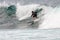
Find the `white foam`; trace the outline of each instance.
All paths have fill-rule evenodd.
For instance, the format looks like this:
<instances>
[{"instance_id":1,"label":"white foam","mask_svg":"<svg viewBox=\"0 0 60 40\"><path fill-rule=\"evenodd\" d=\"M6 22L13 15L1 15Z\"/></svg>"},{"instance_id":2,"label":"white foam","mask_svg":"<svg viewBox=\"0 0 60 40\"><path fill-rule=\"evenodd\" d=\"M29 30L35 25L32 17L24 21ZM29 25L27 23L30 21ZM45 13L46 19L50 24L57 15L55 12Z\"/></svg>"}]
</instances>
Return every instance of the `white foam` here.
<instances>
[{"instance_id":1,"label":"white foam","mask_svg":"<svg viewBox=\"0 0 60 40\"><path fill-rule=\"evenodd\" d=\"M0 2L0 7L4 7L9 6L5 1L1 3Z\"/></svg>"},{"instance_id":2,"label":"white foam","mask_svg":"<svg viewBox=\"0 0 60 40\"><path fill-rule=\"evenodd\" d=\"M50 11L49 12L49 13L44 16L45 18L44 17L44 21L40 26L39 24L39 29L43 29L56 28L60 28L60 7L56 7ZM47 10L46 9L46 11L47 11Z\"/></svg>"}]
</instances>

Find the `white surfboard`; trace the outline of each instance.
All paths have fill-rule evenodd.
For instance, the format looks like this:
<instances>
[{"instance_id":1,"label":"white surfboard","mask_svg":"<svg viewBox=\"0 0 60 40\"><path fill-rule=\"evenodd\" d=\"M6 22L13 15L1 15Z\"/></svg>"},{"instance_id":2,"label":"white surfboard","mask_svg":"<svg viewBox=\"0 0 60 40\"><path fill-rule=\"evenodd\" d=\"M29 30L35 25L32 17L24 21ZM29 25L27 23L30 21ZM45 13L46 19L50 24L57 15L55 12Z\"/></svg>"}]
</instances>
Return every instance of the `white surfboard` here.
<instances>
[{"instance_id":1,"label":"white surfboard","mask_svg":"<svg viewBox=\"0 0 60 40\"><path fill-rule=\"evenodd\" d=\"M33 21L35 22L39 21L39 18L38 18Z\"/></svg>"},{"instance_id":2,"label":"white surfboard","mask_svg":"<svg viewBox=\"0 0 60 40\"><path fill-rule=\"evenodd\" d=\"M37 19L33 20L27 23L30 23L32 25L40 20L39 19L38 17Z\"/></svg>"}]
</instances>

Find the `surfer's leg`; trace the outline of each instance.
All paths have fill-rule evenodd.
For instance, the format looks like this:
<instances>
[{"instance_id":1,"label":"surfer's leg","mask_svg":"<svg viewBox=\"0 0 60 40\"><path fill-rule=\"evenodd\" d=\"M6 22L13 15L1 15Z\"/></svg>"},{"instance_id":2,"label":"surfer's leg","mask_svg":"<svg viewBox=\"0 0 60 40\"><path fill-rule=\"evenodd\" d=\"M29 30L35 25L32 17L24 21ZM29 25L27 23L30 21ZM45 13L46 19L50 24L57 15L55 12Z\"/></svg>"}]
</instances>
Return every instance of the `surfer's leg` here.
<instances>
[{"instance_id":1,"label":"surfer's leg","mask_svg":"<svg viewBox=\"0 0 60 40\"><path fill-rule=\"evenodd\" d=\"M27 23L30 23L31 25L34 24L34 20L31 21Z\"/></svg>"}]
</instances>

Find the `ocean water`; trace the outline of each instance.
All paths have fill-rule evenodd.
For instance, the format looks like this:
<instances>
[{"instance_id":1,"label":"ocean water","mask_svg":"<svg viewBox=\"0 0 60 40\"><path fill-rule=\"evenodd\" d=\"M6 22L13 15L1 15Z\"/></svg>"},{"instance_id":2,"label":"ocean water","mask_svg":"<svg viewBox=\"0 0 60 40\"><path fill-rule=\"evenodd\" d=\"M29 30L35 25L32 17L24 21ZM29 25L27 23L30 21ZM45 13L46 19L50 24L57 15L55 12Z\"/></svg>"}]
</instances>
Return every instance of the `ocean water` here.
<instances>
[{"instance_id":1,"label":"ocean water","mask_svg":"<svg viewBox=\"0 0 60 40\"><path fill-rule=\"evenodd\" d=\"M16 29L18 30L14 29L16 30L0 30L0 40L60 40L60 30L59 32L60 29L43 29L35 30L37 29L33 30L26 30L28 29L24 30L22 30Z\"/></svg>"},{"instance_id":2,"label":"ocean water","mask_svg":"<svg viewBox=\"0 0 60 40\"><path fill-rule=\"evenodd\" d=\"M38 1L34 0L25 0L27 1L23 0L0 0L0 30L1 28L0 33L0 40L60 40L60 31L59 33L60 29L60 0L36 0ZM31 16L31 11L33 10L34 12L38 7L38 9L43 8L43 10L39 13L38 18L39 16L39 20L32 25L29 25L31 24L27 22L29 22L33 19L29 16ZM9 10L7 10L9 6L11 6L12 5L16 6L16 11L17 12L11 15L13 16L8 16L7 12L9 11ZM11 8L13 9L13 11L10 10L11 11L8 13L12 12L13 13L14 9L15 8Z\"/></svg>"}]
</instances>

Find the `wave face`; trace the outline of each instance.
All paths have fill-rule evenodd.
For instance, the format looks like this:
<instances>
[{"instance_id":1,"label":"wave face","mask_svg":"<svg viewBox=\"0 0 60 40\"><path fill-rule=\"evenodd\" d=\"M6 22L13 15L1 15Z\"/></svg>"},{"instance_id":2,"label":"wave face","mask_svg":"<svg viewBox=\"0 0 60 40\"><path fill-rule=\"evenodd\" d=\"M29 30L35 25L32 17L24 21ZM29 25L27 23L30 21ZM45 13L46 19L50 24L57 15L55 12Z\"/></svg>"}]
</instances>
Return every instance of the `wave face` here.
<instances>
[{"instance_id":1,"label":"wave face","mask_svg":"<svg viewBox=\"0 0 60 40\"><path fill-rule=\"evenodd\" d=\"M14 15L10 16L7 15L7 11L9 10L7 10L9 6L11 6L11 4L9 5L8 3L4 2L2 3L0 3L0 28L3 29L1 28L5 29L6 27L6 29L11 28L11 29L18 28L32 28L43 29L56 28L60 28L59 25L60 27L60 22L59 17L60 19L60 13L59 15L60 11L59 12L60 8L60 7L56 7L54 8L50 6L48 6L37 4L32 4L34 3L27 5L22 5L19 3L15 3L17 4L12 3L12 5L15 5L16 7L16 11L14 8L15 12ZM42 12L39 12L39 16L38 14L39 19L38 22L37 22L33 25L29 25L28 21L31 21L30 15L31 17L31 11L35 11L37 8L39 8L37 9L43 8ZM11 11L12 13L14 12L12 11Z\"/></svg>"}]
</instances>

